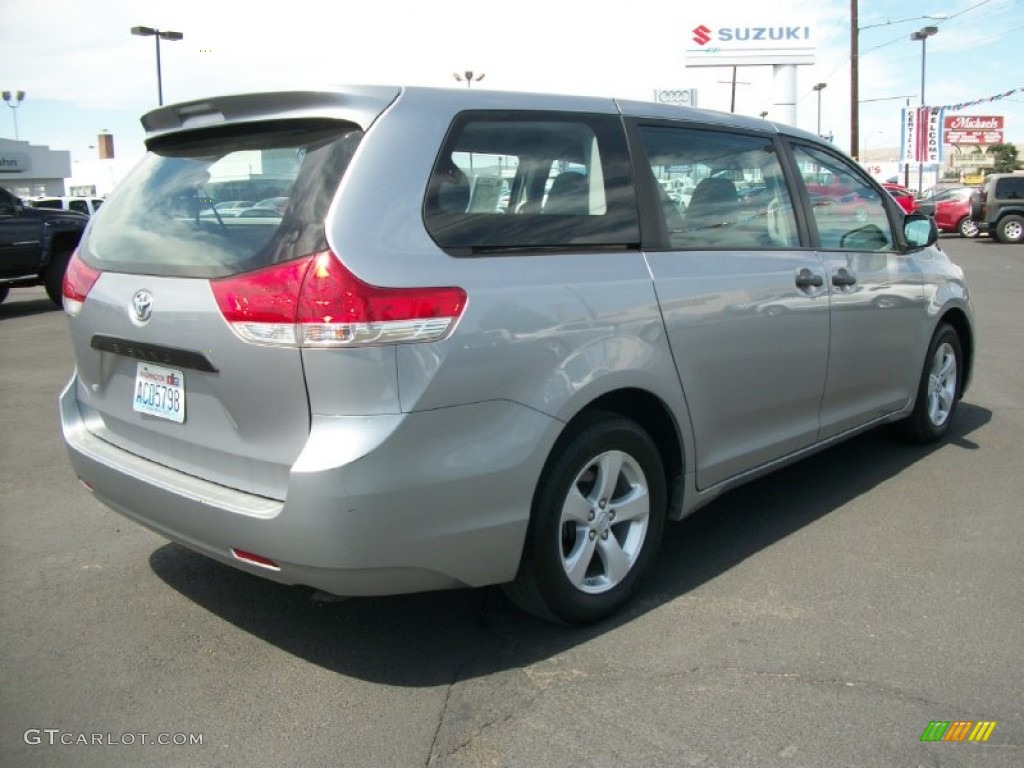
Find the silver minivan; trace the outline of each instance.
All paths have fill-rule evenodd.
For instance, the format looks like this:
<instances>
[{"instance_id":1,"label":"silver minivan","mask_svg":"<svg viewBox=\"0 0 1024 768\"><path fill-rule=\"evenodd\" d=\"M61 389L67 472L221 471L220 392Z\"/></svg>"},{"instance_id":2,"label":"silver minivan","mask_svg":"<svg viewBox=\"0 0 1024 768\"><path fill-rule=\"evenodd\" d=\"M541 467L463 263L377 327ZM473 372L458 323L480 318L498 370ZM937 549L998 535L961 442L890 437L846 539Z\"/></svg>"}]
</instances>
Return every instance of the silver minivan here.
<instances>
[{"instance_id":1,"label":"silver minivan","mask_svg":"<svg viewBox=\"0 0 1024 768\"><path fill-rule=\"evenodd\" d=\"M731 487L867 429L892 421L913 441L936 441L948 431L972 370L972 308L961 270L939 249L933 221L903 212L859 166L818 137L766 121L646 102L452 89L354 87L220 97L163 107L143 116L148 154L94 218L67 272L63 296L78 367L60 398L62 429L74 470L99 501L174 541L255 575L342 595L372 595L501 584L518 606L553 621L584 624L610 615L633 595L656 554L666 520L679 520ZM282 199L278 213L255 217L218 216L217 201Z\"/></svg>"}]
</instances>

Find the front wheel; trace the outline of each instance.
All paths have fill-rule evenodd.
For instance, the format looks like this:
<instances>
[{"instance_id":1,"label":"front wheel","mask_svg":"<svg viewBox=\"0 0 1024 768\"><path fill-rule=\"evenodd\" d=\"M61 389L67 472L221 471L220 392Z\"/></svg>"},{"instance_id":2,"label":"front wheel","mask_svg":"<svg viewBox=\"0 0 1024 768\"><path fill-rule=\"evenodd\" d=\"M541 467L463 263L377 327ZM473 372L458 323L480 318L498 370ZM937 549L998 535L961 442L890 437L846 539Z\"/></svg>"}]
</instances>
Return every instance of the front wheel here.
<instances>
[{"instance_id":1,"label":"front wheel","mask_svg":"<svg viewBox=\"0 0 1024 768\"><path fill-rule=\"evenodd\" d=\"M979 236L980 232L979 228L976 222L968 216L964 216L958 223L958 231L961 237L970 238L975 238Z\"/></svg>"},{"instance_id":2,"label":"front wheel","mask_svg":"<svg viewBox=\"0 0 1024 768\"><path fill-rule=\"evenodd\" d=\"M666 508L666 481L660 454L650 436L633 421L611 413L597 413L585 417L559 440L538 483L522 560L515 581L504 587L507 594L521 608L544 619L569 624L585 624L603 619L620 609L636 591L643 575L648 571L661 540Z\"/></svg>"},{"instance_id":3,"label":"front wheel","mask_svg":"<svg viewBox=\"0 0 1024 768\"><path fill-rule=\"evenodd\" d=\"M929 443L940 439L948 430L953 419L958 405L963 374L963 358L961 341L954 328L947 324L941 324L930 343L919 385L915 406L910 416L899 424L901 435L912 442Z\"/></svg>"}]
</instances>

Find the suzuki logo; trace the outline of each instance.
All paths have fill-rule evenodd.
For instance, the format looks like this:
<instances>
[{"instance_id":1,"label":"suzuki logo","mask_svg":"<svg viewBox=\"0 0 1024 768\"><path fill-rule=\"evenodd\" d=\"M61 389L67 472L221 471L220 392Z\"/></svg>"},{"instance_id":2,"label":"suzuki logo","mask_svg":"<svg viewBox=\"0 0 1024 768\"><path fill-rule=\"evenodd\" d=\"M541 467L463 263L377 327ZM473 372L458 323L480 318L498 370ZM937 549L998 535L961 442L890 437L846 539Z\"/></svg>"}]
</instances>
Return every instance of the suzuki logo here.
<instances>
[{"instance_id":1,"label":"suzuki logo","mask_svg":"<svg viewBox=\"0 0 1024 768\"><path fill-rule=\"evenodd\" d=\"M133 296L131 301L134 318L139 324L147 322L150 318L152 313L153 298L151 292L144 289L136 292Z\"/></svg>"},{"instance_id":2,"label":"suzuki logo","mask_svg":"<svg viewBox=\"0 0 1024 768\"><path fill-rule=\"evenodd\" d=\"M708 27L702 24L693 29L693 41L700 45L706 45L711 39L711 29Z\"/></svg>"}]
</instances>

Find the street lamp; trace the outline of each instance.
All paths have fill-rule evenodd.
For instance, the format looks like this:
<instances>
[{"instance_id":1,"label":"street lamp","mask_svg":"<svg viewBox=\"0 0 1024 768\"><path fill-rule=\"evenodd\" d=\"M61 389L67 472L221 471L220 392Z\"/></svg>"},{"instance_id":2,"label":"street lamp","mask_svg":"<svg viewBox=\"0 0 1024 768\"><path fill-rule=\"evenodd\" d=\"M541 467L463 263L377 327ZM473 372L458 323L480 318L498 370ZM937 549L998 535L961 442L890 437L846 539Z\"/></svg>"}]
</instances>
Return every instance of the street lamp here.
<instances>
[{"instance_id":1,"label":"street lamp","mask_svg":"<svg viewBox=\"0 0 1024 768\"><path fill-rule=\"evenodd\" d=\"M468 88L471 88L472 83L481 81L485 77L485 73L481 73L474 77L474 72L469 70L468 70L463 73L453 73L453 78L461 83L464 79Z\"/></svg>"},{"instance_id":2,"label":"street lamp","mask_svg":"<svg viewBox=\"0 0 1024 768\"><path fill-rule=\"evenodd\" d=\"M860 28L858 18L858 6L859 0L850 0L851 8L851 97L850 101L851 123L851 136L850 151L856 160L859 144L859 34L861 30L887 26L922 19L944 20L948 18L948 14L930 14L893 20L880 23L867 25Z\"/></svg>"},{"instance_id":3,"label":"street lamp","mask_svg":"<svg viewBox=\"0 0 1024 768\"><path fill-rule=\"evenodd\" d=\"M5 90L2 93L2 97L7 106L11 108L14 122L15 136L15 140L19 140L18 125L16 115L16 111L25 97L25 91L17 90L13 92Z\"/></svg>"},{"instance_id":4,"label":"street lamp","mask_svg":"<svg viewBox=\"0 0 1024 768\"><path fill-rule=\"evenodd\" d=\"M821 82L813 86L813 90L817 92L818 96L817 103L817 133L820 137L821 133L821 92L827 87L827 83Z\"/></svg>"},{"instance_id":5,"label":"street lamp","mask_svg":"<svg viewBox=\"0 0 1024 768\"><path fill-rule=\"evenodd\" d=\"M928 37L935 35L939 31L937 27L933 26L926 26L912 34L910 39L913 41L920 41L922 45L921 66L921 81L920 102L922 107L926 106L925 91L926 53L926 41ZM918 193L923 192L923 153L919 161L919 174Z\"/></svg>"},{"instance_id":6,"label":"street lamp","mask_svg":"<svg viewBox=\"0 0 1024 768\"><path fill-rule=\"evenodd\" d=\"M141 36L154 36L156 44L156 57L158 89L158 105L162 106L163 102L162 93L162 81L160 47L160 40L179 41L183 39L183 33L171 31L162 31L154 28L142 26L135 26L130 29L132 35Z\"/></svg>"}]
</instances>

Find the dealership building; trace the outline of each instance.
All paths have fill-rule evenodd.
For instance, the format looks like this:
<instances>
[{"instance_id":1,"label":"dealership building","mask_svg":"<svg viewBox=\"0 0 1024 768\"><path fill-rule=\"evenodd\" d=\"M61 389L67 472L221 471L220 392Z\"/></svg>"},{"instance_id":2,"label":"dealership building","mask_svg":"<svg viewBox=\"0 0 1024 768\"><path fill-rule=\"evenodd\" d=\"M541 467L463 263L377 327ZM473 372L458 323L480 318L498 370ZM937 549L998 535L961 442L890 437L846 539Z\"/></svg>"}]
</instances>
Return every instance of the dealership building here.
<instances>
[{"instance_id":1,"label":"dealership building","mask_svg":"<svg viewBox=\"0 0 1024 768\"><path fill-rule=\"evenodd\" d=\"M52 150L47 146L30 144L29 142L0 138L0 185L18 197L27 198L39 196L60 196L65 194L65 180L71 176L71 158L69 150Z\"/></svg>"}]
</instances>

